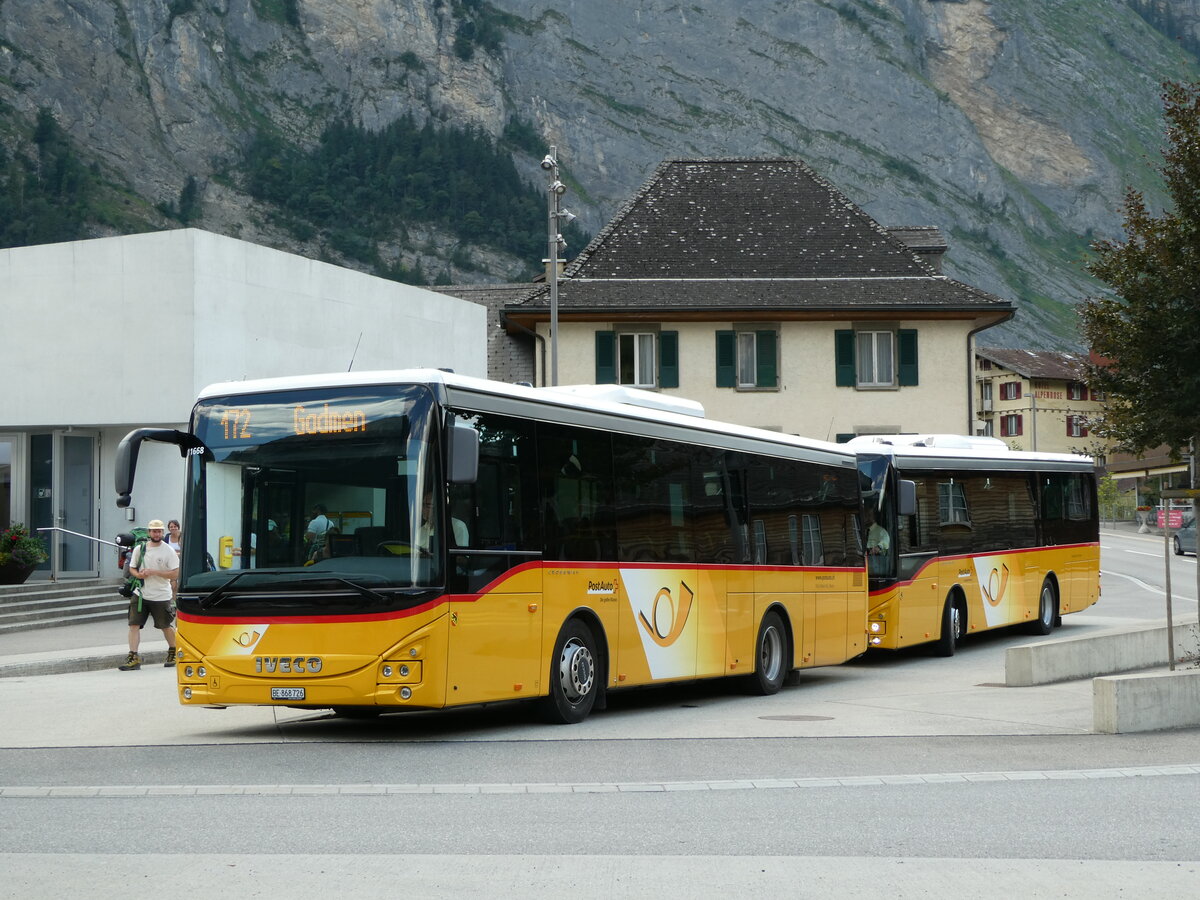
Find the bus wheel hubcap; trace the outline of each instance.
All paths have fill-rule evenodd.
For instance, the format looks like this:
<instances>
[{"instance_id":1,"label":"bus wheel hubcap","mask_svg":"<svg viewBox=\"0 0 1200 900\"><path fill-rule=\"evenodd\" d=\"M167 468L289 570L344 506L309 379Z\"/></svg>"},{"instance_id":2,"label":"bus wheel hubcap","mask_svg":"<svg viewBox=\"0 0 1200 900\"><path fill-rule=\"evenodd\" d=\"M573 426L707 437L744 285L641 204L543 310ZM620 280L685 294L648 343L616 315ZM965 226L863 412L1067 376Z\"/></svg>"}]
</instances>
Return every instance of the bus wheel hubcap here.
<instances>
[{"instance_id":1,"label":"bus wheel hubcap","mask_svg":"<svg viewBox=\"0 0 1200 900\"><path fill-rule=\"evenodd\" d=\"M573 703L577 702L588 694L591 689L594 678L594 663L590 649L573 637L564 646L560 661L560 681L567 699Z\"/></svg>"}]
</instances>

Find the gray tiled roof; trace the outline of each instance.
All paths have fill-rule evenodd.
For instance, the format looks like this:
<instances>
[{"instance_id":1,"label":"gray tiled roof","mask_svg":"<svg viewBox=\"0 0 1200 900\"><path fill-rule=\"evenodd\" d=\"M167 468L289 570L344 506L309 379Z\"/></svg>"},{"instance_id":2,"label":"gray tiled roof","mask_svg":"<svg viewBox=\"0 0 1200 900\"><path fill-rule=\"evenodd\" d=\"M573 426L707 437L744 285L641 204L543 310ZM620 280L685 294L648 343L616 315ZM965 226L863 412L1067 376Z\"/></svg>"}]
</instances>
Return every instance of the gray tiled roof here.
<instances>
[{"instance_id":1,"label":"gray tiled roof","mask_svg":"<svg viewBox=\"0 0 1200 900\"><path fill-rule=\"evenodd\" d=\"M899 239L907 246L915 250L944 251L948 249L946 241L939 228L935 226L888 226L887 231Z\"/></svg>"},{"instance_id":2,"label":"gray tiled roof","mask_svg":"<svg viewBox=\"0 0 1200 900\"><path fill-rule=\"evenodd\" d=\"M559 282L559 311L564 313L653 311L657 314L727 310L763 311L781 315L826 310L912 310L969 311L1002 319L1013 312L1013 303L943 276L900 238L886 229L798 159L667 160L568 267ZM539 313L549 307L549 286L541 285L522 302L505 307L509 314ZM942 240L938 229L903 228L899 231L932 249Z\"/></svg>"},{"instance_id":3,"label":"gray tiled roof","mask_svg":"<svg viewBox=\"0 0 1200 900\"><path fill-rule=\"evenodd\" d=\"M664 279L618 280L579 280L560 283L559 308L573 313L630 311L654 308L670 319L670 312L699 311L725 312L758 311L766 313L833 311L848 315L858 311L938 310L946 313L966 311L974 314L991 305L1006 311L1008 304L981 290L943 277L928 276L919 278L837 279L716 279L694 280ZM549 288L539 288L536 294L520 306L520 310L543 309L549 305Z\"/></svg>"},{"instance_id":4,"label":"gray tiled roof","mask_svg":"<svg viewBox=\"0 0 1200 900\"><path fill-rule=\"evenodd\" d=\"M1060 351L1044 351L1017 349L981 347L976 349L976 355L988 360L1024 377L1074 381L1084 381L1085 375L1086 355Z\"/></svg>"}]
</instances>

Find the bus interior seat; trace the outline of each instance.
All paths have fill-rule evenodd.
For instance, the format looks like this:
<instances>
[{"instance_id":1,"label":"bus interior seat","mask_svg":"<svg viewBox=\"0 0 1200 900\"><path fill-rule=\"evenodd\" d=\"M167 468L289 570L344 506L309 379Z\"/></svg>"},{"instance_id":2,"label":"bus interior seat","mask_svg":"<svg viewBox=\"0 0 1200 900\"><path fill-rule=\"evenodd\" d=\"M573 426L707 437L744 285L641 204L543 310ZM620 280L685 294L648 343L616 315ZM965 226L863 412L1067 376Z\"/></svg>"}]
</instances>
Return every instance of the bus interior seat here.
<instances>
[{"instance_id":1,"label":"bus interior seat","mask_svg":"<svg viewBox=\"0 0 1200 900\"><path fill-rule=\"evenodd\" d=\"M355 536L332 533L329 536L329 555L333 557L341 557L359 555L359 542Z\"/></svg>"},{"instance_id":2,"label":"bus interior seat","mask_svg":"<svg viewBox=\"0 0 1200 900\"><path fill-rule=\"evenodd\" d=\"M386 538L387 531L385 526L377 525L369 525L356 528L354 532L354 539L358 542L358 554L366 556L379 555L378 547Z\"/></svg>"}]
</instances>

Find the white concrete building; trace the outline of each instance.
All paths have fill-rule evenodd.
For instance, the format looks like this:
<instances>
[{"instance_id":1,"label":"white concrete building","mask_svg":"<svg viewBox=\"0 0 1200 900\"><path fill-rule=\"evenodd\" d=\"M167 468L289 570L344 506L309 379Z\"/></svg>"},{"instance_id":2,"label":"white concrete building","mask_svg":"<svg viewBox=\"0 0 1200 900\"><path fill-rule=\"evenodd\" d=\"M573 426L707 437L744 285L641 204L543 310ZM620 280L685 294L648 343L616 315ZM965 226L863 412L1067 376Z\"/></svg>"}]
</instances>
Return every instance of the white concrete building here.
<instances>
[{"instance_id":1,"label":"white concrete building","mask_svg":"<svg viewBox=\"0 0 1200 900\"><path fill-rule=\"evenodd\" d=\"M159 517L164 520L181 515L185 472L176 448L152 443L143 447L130 511L116 509L112 459L119 440L134 427L185 427L196 392L213 382L286 375L419 367L447 367L464 374L486 377L486 309L470 302L195 229L182 230L1 250L0 260L0 526L22 521L32 528L55 526L109 540L121 531ZM96 543L55 533L52 559L33 578L115 575L115 552Z\"/></svg>"}]
</instances>

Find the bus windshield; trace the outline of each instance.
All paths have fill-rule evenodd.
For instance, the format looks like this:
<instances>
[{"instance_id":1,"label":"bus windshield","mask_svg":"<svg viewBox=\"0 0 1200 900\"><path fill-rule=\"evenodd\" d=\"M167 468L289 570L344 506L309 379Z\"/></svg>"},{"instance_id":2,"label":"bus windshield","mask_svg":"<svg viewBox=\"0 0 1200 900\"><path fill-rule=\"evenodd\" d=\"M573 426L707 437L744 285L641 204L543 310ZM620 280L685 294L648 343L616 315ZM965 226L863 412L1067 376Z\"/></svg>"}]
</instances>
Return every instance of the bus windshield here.
<instances>
[{"instance_id":1,"label":"bus windshield","mask_svg":"<svg viewBox=\"0 0 1200 900\"><path fill-rule=\"evenodd\" d=\"M433 422L434 398L426 386L351 387L207 398L194 409L193 430L207 451L190 455L188 514L183 527L180 607L191 613L219 615L237 611L343 612L396 605L397 589L430 588L443 583L442 504Z\"/></svg>"}]
</instances>

